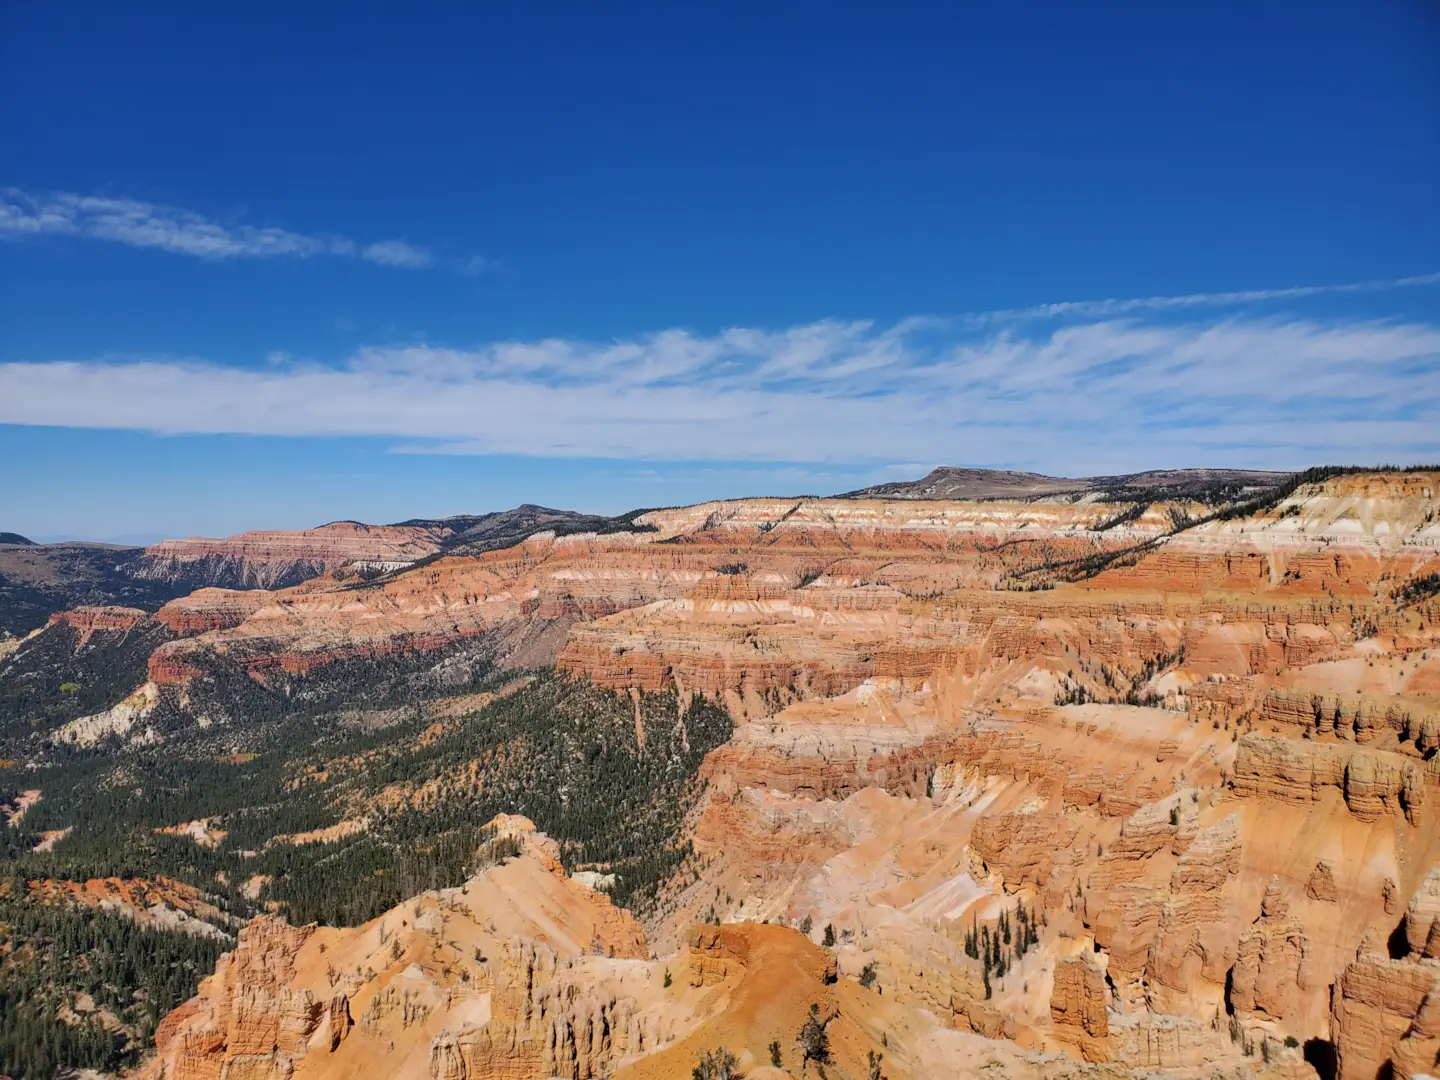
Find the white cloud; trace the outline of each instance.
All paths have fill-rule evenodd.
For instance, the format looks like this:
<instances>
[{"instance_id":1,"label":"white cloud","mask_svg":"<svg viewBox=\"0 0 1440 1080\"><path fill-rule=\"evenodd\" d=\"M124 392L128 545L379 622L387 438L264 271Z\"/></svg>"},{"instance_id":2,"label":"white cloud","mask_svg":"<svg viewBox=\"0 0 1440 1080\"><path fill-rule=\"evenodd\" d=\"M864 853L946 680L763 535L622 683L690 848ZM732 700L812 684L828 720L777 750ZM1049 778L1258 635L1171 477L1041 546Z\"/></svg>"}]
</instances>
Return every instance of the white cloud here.
<instances>
[{"instance_id":1,"label":"white cloud","mask_svg":"<svg viewBox=\"0 0 1440 1080\"><path fill-rule=\"evenodd\" d=\"M379 265L406 268L426 268L434 264L434 257L428 250L402 241L382 241L367 246L360 251L362 257Z\"/></svg>"},{"instance_id":2,"label":"white cloud","mask_svg":"<svg viewBox=\"0 0 1440 1080\"><path fill-rule=\"evenodd\" d=\"M1377 292L1440 283L1440 272L1394 279L1326 285L1191 294L1187 295L1063 302L971 314L965 317L972 325L1070 316L1075 317L1102 318L1134 313L1205 307L1222 307L1328 295Z\"/></svg>"},{"instance_id":3,"label":"white cloud","mask_svg":"<svg viewBox=\"0 0 1440 1080\"><path fill-rule=\"evenodd\" d=\"M306 258L319 256L360 257L386 267L425 268L435 261L427 250L396 239L363 245L344 237L308 235L277 227L259 227L241 223L223 224L188 210L130 199L82 195L62 192L37 195L12 188L0 189L0 236L14 239L43 235L73 236L171 252L216 261L235 259Z\"/></svg>"},{"instance_id":4,"label":"white cloud","mask_svg":"<svg viewBox=\"0 0 1440 1080\"><path fill-rule=\"evenodd\" d=\"M1175 324L1125 319L1072 324L1040 334L1011 328L958 338L921 319L881 328L866 322L823 321L774 332L735 327L707 337L676 329L604 344L562 339L498 343L467 349L412 345L365 348L335 367L296 362L281 355L251 369L175 360L0 364L0 422L175 432L390 437L403 452L700 461L871 463L929 461L1012 464L1074 474L1187 464L1301 465L1317 461L1433 458L1440 454L1440 327L1424 322L1229 319Z\"/></svg>"}]
</instances>

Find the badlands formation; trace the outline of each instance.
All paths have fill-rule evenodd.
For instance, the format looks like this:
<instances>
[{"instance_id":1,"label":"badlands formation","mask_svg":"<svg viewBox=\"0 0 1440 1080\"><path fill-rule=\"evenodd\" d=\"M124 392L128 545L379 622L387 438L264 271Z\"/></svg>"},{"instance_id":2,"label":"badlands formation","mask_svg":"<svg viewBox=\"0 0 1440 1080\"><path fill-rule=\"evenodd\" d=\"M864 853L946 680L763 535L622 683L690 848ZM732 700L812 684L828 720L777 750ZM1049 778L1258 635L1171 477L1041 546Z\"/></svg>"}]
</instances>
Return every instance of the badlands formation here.
<instances>
[{"instance_id":1,"label":"badlands formation","mask_svg":"<svg viewBox=\"0 0 1440 1080\"><path fill-rule=\"evenodd\" d=\"M346 566L361 570L394 570L440 550L440 538L434 529L416 526L371 526L353 522L336 522L300 532L254 531L223 539L198 538L162 541L145 549L145 562L138 575L149 579L201 575L213 580L229 580L262 588L292 583Z\"/></svg>"},{"instance_id":2,"label":"badlands formation","mask_svg":"<svg viewBox=\"0 0 1440 1080\"><path fill-rule=\"evenodd\" d=\"M79 606L155 606L203 587L279 589L320 576L354 581L402 569L446 551L471 553L510 545L537 531L608 531L629 522L530 505L505 511L375 526L345 520L299 531L257 530L219 539L199 537L164 541L145 547L78 542L36 544L18 533L0 532L0 647L8 637L21 636L44 624L48 616Z\"/></svg>"},{"instance_id":3,"label":"badlands formation","mask_svg":"<svg viewBox=\"0 0 1440 1080\"><path fill-rule=\"evenodd\" d=\"M133 573L137 579L214 586L276 588L296 584L316 576L331 575L353 579L401 569L446 550L471 552L509 545L531 533L547 529L560 532L614 528L613 520L526 504L508 511L437 519L418 519L391 525L369 525L352 521L337 521L312 529L296 531L253 531L222 539L196 538L163 541L145 548Z\"/></svg>"},{"instance_id":4,"label":"badlands formation","mask_svg":"<svg viewBox=\"0 0 1440 1080\"><path fill-rule=\"evenodd\" d=\"M503 550L440 557L366 583L322 577L285 590L202 589L157 612L70 613L76 628L130 618L165 630L118 734L139 737L150 702L193 693L221 666L266 684L307 677L337 662L483 645L501 667L547 666L625 695L666 688L724 703L736 732L703 763L704 793L685 823L693 852L639 918L610 904L600 875L567 877L550 842L523 819L497 819L489 855L464 886L424 893L361 928L291 927L272 915L253 921L195 998L162 1022L147 1079L427 1076L436 1080L688 1076L703 1054L725 1048L747 1077L1255 1075L1354 1080L1433 1073L1440 1045L1440 474L1415 472L1334 475L1235 514L1176 501L1121 504L1059 494L1022 501L748 500L650 512L616 533L538 534Z\"/></svg>"}]
</instances>

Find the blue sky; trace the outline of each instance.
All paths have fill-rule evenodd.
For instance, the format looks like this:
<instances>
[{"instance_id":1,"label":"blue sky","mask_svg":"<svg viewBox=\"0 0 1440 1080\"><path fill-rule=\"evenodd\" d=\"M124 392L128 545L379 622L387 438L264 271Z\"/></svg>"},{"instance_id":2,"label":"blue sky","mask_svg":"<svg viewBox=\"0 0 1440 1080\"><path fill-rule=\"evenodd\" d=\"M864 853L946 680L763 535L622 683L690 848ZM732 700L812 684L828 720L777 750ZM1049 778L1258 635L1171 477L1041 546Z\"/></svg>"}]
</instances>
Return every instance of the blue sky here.
<instances>
[{"instance_id":1,"label":"blue sky","mask_svg":"<svg viewBox=\"0 0 1440 1080\"><path fill-rule=\"evenodd\" d=\"M296 16L293 5L253 4L224 15L179 5L9 5L0 44L0 444L0 527L39 536L146 537L480 511L530 501L602 511L746 494L834 491L923 472L939 462L1078 474L1200 464L1293 467L1319 462L1440 458L1440 16L1432 3L1355 3L900 5L354 5Z\"/></svg>"}]
</instances>

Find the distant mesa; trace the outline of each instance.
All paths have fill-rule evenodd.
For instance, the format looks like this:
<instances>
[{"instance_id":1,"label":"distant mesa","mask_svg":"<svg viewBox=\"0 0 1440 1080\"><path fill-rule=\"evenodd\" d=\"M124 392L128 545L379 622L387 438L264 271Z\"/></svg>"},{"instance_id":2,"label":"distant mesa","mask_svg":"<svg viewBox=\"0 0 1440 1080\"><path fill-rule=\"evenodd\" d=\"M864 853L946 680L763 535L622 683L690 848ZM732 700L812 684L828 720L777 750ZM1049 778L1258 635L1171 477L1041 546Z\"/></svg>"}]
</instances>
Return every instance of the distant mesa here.
<instances>
[{"instance_id":1,"label":"distant mesa","mask_svg":"<svg viewBox=\"0 0 1440 1080\"><path fill-rule=\"evenodd\" d=\"M70 541L37 544L16 533L0 533L0 637L25 634L44 625L52 614L79 606L125 606L152 609L207 586L241 590L287 588L327 575L353 582L372 581L451 555L471 557L512 546L541 531L562 535L654 529L634 522L642 510L612 518L527 504L510 510L437 519L419 518L390 525L372 525L346 519L305 530L255 530L220 539L200 537L166 540L143 547Z\"/></svg>"},{"instance_id":2,"label":"distant mesa","mask_svg":"<svg viewBox=\"0 0 1440 1080\"><path fill-rule=\"evenodd\" d=\"M845 498L880 498L930 500L1021 499L1040 496L1083 495L1095 493L1151 492L1173 496L1219 488L1265 489L1279 487L1295 474L1285 472L1202 468L1146 471L1137 473L1079 478L1056 477L1029 472L940 466L919 480L883 483L844 494Z\"/></svg>"}]
</instances>

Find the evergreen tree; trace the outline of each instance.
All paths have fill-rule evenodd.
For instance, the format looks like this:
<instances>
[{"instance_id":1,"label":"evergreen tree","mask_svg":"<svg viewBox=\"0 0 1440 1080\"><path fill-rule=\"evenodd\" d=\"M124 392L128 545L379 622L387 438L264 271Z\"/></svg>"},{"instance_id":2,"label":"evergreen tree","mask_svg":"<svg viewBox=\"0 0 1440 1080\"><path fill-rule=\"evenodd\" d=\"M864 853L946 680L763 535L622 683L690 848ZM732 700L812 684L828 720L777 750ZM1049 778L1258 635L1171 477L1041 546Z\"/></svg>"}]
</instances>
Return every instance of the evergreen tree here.
<instances>
[{"instance_id":1,"label":"evergreen tree","mask_svg":"<svg viewBox=\"0 0 1440 1080\"><path fill-rule=\"evenodd\" d=\"M826 1021L821 1020L818 1004L811 1004L807 1017L800 1031L798 1038L802 1051L804 1066L813 1061L822 1066L830 1061L830 1053Z\"/></svg>"}]
</instances>

